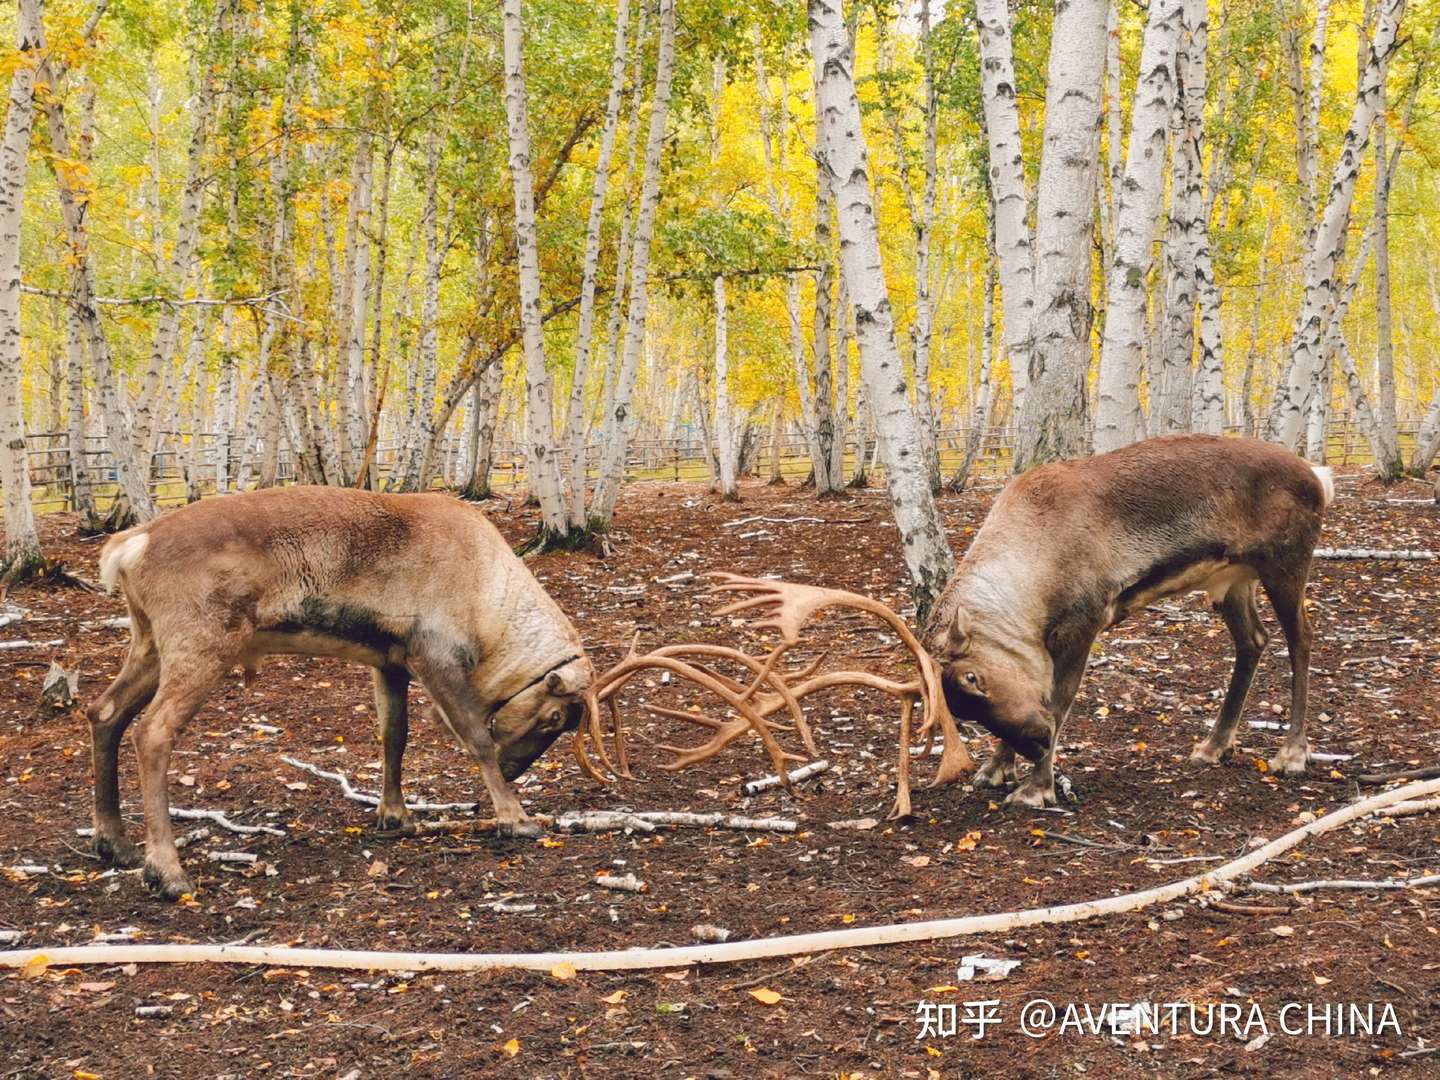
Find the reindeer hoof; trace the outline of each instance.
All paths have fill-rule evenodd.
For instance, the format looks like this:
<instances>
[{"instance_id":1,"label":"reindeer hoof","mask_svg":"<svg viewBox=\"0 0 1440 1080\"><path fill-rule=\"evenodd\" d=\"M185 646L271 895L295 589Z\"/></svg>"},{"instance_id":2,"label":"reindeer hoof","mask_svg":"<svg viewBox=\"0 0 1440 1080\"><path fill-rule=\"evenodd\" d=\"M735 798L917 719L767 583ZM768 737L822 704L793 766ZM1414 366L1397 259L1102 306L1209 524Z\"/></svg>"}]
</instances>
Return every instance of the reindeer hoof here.
<instances>
[{"instance_id":1,"label":"reindeer hoof","mask_svg":"<svg viewBox=\"0 0 1440 1080\"><path fill-rule=\"evenodd\" d=\"M496 835L504 838L527 839L535 839L543 835L543 830L540 825L527 819L515 822L498 822L496 828Z\"/></svg>"},{"instance_id":2,"label":"reindeer hoof","mask_svg":"<svg viewBox=\"0 0 1440 1080\"><path fill-rule=\"evenodd\" d=\"M1207 740L1197 745L1192 751L1189 760L1192 764L1201 765L1212 765L1230 760L1233 756L1233 746L1217 748Z\"/></svg>"},{"instance_id":3,"label":"reindeer hoof","mask_svg":"<svg viewBox=\"0 0 1440 1080\"><path fill-rule=\"evenodd\" d=\"M418 831L413 815L407 811L404 815L384 812L377 815L377 830L381 835L390 836L415 836Z\"/></svg>"},{"instance_id":4,"label":"reindeer hoof","mask_svg":"<svg viewBox=\"0 0 1440 1080\"><path fill-rule=\"evenodd\" d=\"M142 857L137 846L123 837L109 837L97 834L94 843L95 854L107 865L125 869L132 869L141 865Z\"/></svg>"},{"instance_id":5,"label":"reindeer hoof","mask_svg":"<svg viewBox=\"0 0 1440 1080\"><path fill-rule=\"evenodd\" d=\"M1017 773L1013 764L1001 766L998 762L990 762L977 773L973 782L975 787L980 788L1000 789L1013 785L1017 780Z\"/></svg>"},{"instance_id":6,"label":"reindeer hoof","mask_svg":"<svg viewBox=\"0 0 1440 1080\"><path fill-rule=\"evenodd\" d=\"M1010 793L1004 800L1006 805L1036 809L1041 809L1047 806L1055 806L1057 802L1053 784L1043 788L1037 784L1033 784L1028 781Z\"/></svg>"},{"instance_id":7,"label":"reindeer hoof","mask_svg":"<svg viewBox=\"0 0 1440 1080\"><path fill-rule=\"evenodd\" d=\"M142 873L142 879L147 887L159 898L168 901L177 901L185 894L194 892L194 886L182 872L174 872L166 874L147 862Z\"/></svg>"},{"instance_id":8,"label":"reindeer hoof","mask_svg":"<svg viewBox=\"0 0 1440 1080\"><path fill-rule=\"evenodd\" d=\"M1307 747L1294 750L1285 745L1268 763L1271 771L1284 776L1302 776L1306 773L1309 755Z\"/></svg>"}]
</instances>

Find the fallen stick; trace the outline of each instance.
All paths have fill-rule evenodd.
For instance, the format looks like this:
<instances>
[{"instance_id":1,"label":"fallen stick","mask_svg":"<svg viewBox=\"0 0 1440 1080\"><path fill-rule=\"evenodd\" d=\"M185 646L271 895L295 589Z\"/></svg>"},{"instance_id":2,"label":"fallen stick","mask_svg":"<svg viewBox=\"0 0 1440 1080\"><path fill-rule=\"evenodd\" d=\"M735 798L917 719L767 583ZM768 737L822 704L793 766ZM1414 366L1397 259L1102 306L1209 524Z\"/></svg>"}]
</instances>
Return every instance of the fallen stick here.
<instances>
[{"instance_id":1,"label":"fallen stick","mask_svg":"<svg viewBox=\"0 0 1440 1080\"><path fill-rule=\"evenodd\" d=\"M756 522L777 523L808 523L827 524L827 520L823 518L802 516L789 518L757 515L723 523L721 527L727 528L736 527Z\"/></svg>"},{"instance_id":2,"label":"fallen stick","mask_svg":"<svg viewBox=\"0 0 1440 1080\"><path fill-rule=\"evenodd\" d=\"M797 783L828 771L832 764L826 759L820 759L802 766L788 773L788 777L791 783ZM742 784L742 793L746 796L752 796L761 792L780 786L781 780L778 775L772 774Z\"/></svg>"},{"instance_id":3,"label":"fallen stick","mask_svg":"<svg viewBox=\"0 0 1440 1080\"><path fill-rule=\"evenodd\" d=\"M49 648L62 647L66 644L62 638L49 641L38 641L20 640L0 642L0 650L15 650L27 648Z\"/></svg>"},{"instance_id":4,"label":"fallen stick","mask_svg":"<svg viewBox=\"0 0 1440 1080\"><path fill-rule=\"evenodd\" d=\"M258 856L252 853L225 851L212 851L208 853L208 861L231 864L253 864L258 861Z\"/></svg>"},{"instance_id":5,"label":"fallen stick","mask_svg":"<svg viewBox=\"0 0 1440 1080\"><path fill-rule=\"evenodd\" d=\"M261 825L252 826L239 824L229 819L223 812L216 810L188 809L172 807L170 811L172 817L184 820L199 820L208 821L235 833L245 835L264 834L282 837L288 835L282 830L274 827Z\"/></svg>"},{"instance_id":6,"label":"fallen stick","mask_svg":"<svg viewBox=\"0 0 1440 1080\"><path fill-rule=\"evenodd\" d=\"M677 825L752 831L769 831L791 833L798 831L798 822L782 818L754 818L717 812L699 813L664 811L646 811L631 815L653 825Z\"/></svg>"},{"instance_id":7,"label":"fallen stick","mask_svg":"<svg viewBox=\"0 0 1440 1080\"><path fill-rule=\"evenodd\" d=\"M623 876L607 875L600 875L595 880L596 885L608 889L636 893L643 893L648 891L648 885L633 874L627 874Z\"/></svg>"},{"instance_id":8,"label":"fallen stick","mask_svg":"<svg viewBox=\"0 0 1440 1080\"><path fill-rule=\"evenodd\" d=\"M1440 777L1440 765L1385 773L1369 773L1361 774L1356 778L1359 783L1369 785L1382 784L1397 780L1420 780Z\"/></svg>"},{"instance_id":9,"label":"fallen stick","mask_svg":"<svg viewBox=\"0 0 1440 1080\"><path fill-rule=\"evenodd\" d=\"M338 783L345 798L373 807L378 807L380 803L379 796L355 788L344 774L337 771L330 771L288 756L282 756L281 760L285 763L312 775ZM475 802L461 803L439 803L406 801L406 807L413 811L427 811L442 812L460 810L474 810L479 804Z\"/></svg>"},{"instance_id":10,"label":"fallen stick","mask_svg":"<svg viewBox=\"0 0 1440 1080\"><path fill-rule=\"evenodd\" d=\"M1396 549L1392 550L1360 548L1342 548L1338 549L1320 548L1312 552L1315 558L1329 560L1415 561L1429 561L1440 559L1440 554L1426 550Z\"/></svg>"},{"instance_id":11,"label":"fallen stick","mask_svg":"<svg viewBox=\"0 0 1440 1080\"><path fill-rule=\"evenodd\" d=\"M569 951L530 953L438 953L251 946L150 944L40 948L0 951L0 967L20 967L33 962L64 966L139 963L222 963L358 970L435 970L466 971L508 969L547 971L565 962L579 971L644 970L804 955L844 948L859 948L1005 932L1032 926L1066 923L1129 912L1215 889L1219 884L1241 877L1309 839L1409 801L1426 806L1430 797L1440 797L1440 778L1385 791L1339 808L1221 866L1192 877L1128 894L1020 911L858 927L713 944L600 951Z\"/></svg>"},{"instance_id":12,"label":"fallen stick","mask_svg":"<svg viewBox=\"0 0 1440 1080\"><path fill-rule=\"evenodd\" d=\"M1268 893L1295 894L1326 890L1347 890L1366 891L1408 889L1440 884L1440 874L1409 879L1357 880L1321 880L1288 884L1274 884L1259 882L1248 882L1241 887L1249 890Z\"/></svg>"},{"instance_id":13,"label":"fallen stick","mask_svg":"<svg viewBox=\"0 0 1440 1080\"><path fill-rule=\"evenodd\" d=\"M1208 907L1226 913L1256 916L1274 916L1287 914L1291 911L1290 907L1277 905L1244 905L1217 898L1209 900Z\"/></svg>"},{"instance_id":14,"label":"fallen stick","mask_svg":"<svg viewBox=\"0 0 1440 1080\"><path fill-rule=\"evenodd\" d=\"M558 828L570 831L601 832L622 829L649 833L654 831L655 826L640 816L625 811L573 811L564 813L554 820L554 824Z\"/></svg>"}]
</instances>

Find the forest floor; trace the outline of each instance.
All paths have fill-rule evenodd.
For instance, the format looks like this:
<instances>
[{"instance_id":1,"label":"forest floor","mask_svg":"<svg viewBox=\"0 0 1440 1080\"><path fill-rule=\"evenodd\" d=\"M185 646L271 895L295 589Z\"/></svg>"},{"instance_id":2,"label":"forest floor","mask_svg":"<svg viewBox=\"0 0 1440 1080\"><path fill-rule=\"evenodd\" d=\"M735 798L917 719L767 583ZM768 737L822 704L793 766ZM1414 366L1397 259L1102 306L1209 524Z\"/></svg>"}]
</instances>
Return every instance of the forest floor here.
<instances>
[{"instance_id":1,"label":"forest floor","mask_svg":"<svg viewBox=\"0 0 1440 1080\"><path fill-rule=\"evenodd\" d=\"M1061 765L1079 800L1047 813L1012 810L967 787L916 788L913 819L883 822L893 794L895 709L888 700L840 692L809 706L821 750L836 766L800 789L742 798L739 783L770 771L753 745L741 743L685 774L660 773L645 738L697 740L638 707L636 699L689 701L678 687L637 681L627 703L638 782L605 789L586 779L561 742L524 777L522 796L536 814L591 808L733 810L800 820L796 834L680 829L506 841L461 829L409 839L378 837L369 810L280 760L284 754L339 771L374 791L380 774L369 673L333 660L275 658L247 691L237 671L177 742L171 801L281 828L285 835L234 835L216 827L181 852L198 892L179 906L150 900L135 873L103 874L77 830L90 824L88 739L81 715L40 705L40 684L51 658L80 673L80 700L95 696L120 667L128 635L100 621L125 614L119 599L70 590L18 588L8 598L30 614L0 631L0 639L61 643L0 654L0 930L20 930L19 947L84 943L120 931L142 942L226 942L431 951L602 949L689 942L694 924L720 924L734 939L1012 909L1108 896L1185 877L1358 796L1357 774L1440 761L1440 563L1319 562L1308 593L1318 627L1312 686L1312 749L1353 756L1280 781L1262 768L1280 733L1243 723L1234 762L1196 770L1185 759L1211 723L1232 662L1229 636L1198 595L1160 604L1104 635L1062 738ZM0 975L0 1077L106 1077L636 1076L1286 1076L1438 1075L1440 1036L1440 888L1251 898L1284 914L1228 914L1193 901L1062 927L737 965L630 974L407 974L206 966L148 966ZM798 489L745 485L742 504L721 504L700 485L634 484L625 490L610 557L550 555L531 565L576 623L599 668L615 662L638 630L643 647L684 640L739 644L743 635L694 582L659 579L720 569L843 587L906 606L896 534L880 490L822 503ZM1440 872L1440 818L1367 821L1306 843L1262 870L1271 882ZM1428 484L1385 489L1353 470L1343 475L1321 544L1383 548L1440 547L1440 514L1422 503ZM1241 1030L1120 1036L1091 1030L1082 1008L1138 1001L1239 1005ZM419 719L424 696L414 690L406 794L443 802L484 796L476 774L438 726ZM821 634L834 664L901 670L891 637L842 616ZM1289 695L1284 642L1262 602L1273 635L1244 718L1270 722ZM996 999L997 1025L920 1038L919 1003L953 1004ZM1306 1019L1334 1002L1393 1007L1400 1033L1342 1034ZM67 516L43 519L47 552L92 579L100 542L77 540ZM956 549L962 549L993 499L995 487L942 499ZM1083 1023L1033 1039L1020 1030L1021 1007L1043 997ZM957 963L972 952L1021 962L1004 980L957 982ZM509 539L532 532L533 513L495 500L485 508ZM138 786L128 741L120 759L127 821L138 839ZM633 873L649 884L643 895L597 888L598 872ZM257 863L235 866L207 860L209 850L254 852ZM882 818L870 831L832 830L830 822ZM136 1019L137 1005L170 1005L168 1018ZM1258 1005L1272 1037L1252 1023Z\"/></svg>"}]
</instances>

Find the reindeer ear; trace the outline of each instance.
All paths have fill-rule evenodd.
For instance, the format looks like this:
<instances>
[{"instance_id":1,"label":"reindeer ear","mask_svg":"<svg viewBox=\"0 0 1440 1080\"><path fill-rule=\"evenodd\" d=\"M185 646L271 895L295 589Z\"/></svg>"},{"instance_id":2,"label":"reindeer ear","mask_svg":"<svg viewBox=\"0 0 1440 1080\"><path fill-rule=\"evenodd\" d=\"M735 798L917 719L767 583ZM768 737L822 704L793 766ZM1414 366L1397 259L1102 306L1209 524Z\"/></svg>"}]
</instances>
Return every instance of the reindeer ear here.
<instances>
[{"instance_id":1,"label":"reindeer ear","mask_svg":"<svg viewBox=\"0 0 1440 1080\"><path fill-rule=\"evenodd\" d=\"M947 636L947 644L951 653L956 656L964 655L969 649L971 636L970 619L968 612L962 607L957 607L955 614L949 625Z\"/></svg>"},{"instance_id":2,"label":"reindeer ear","mask_svg":"<svg viewBox=\"0 0 1440 1080\"><path fill-rule=\"evenodd\" d=\"M546 675L545 682L548 689L553 693L558 694L564 692L565 682L564 678L559 670L553 670Z\"/></svg>"}]
</instances>

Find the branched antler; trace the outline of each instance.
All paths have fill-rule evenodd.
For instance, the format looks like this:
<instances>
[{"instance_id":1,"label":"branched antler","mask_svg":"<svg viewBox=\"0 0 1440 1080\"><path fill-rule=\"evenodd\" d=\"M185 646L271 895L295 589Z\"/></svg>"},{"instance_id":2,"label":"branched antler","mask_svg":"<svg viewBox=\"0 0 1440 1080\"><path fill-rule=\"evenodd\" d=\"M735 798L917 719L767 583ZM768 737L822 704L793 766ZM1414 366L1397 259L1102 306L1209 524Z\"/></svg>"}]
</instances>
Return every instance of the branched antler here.
<instances>
[{"instance_id":1,"label":"branched antler","mask_svg":"<svg viewBox=\"0 0 1440 1080\"><path fill-rule=\"evenodd\" d=\"M900 751L897 769L897 794L891 817L907 816L911 811L909 781L911 736L919 734L932 746L937 727L943 738L943 753L932 786L951 782L975 769L944 703L937 667L904 621L885 605L856 593L716 572L712 595L747 594L718 610L719 616L747 612L751 627L777 629L781 640L762 660L726 646L703 644L669 645L641 655L633 645L624 660L597 678L588 696L587 723L575 733L575 753L588 774L600 781L605 777L586 754L586 741L593 743L605 770L630 778L623 726L614 696L632 677L644 670L665 670L719 697L738 717L724 721L702 713L647 704L649 712L707 728L712 734L706 742L690 748L662 744L658 747L676 756L660 768L672 772L709 759L747 732L759 737L776 772L789 789L787 761L804 759L781 748L774 732L793 730L811 757L819 753L798 701L807 695L843 685L867 687L896 697L900 703ZM801 629L817 612L830 607L847 607L875 615L893 629L919 666L916 679L900 683L866 671L837 671L816 675L823 656L798 672L783 673L776 668L786 652L799 643ZM752 677L747 685L684 656L727 660L748 669ZM613 764L604 747L601 703L610 713L615 758ZM918 732L911 731L915 705L921 705L925 719ZM782 710L789 715L789 725L768 719Z\"/></svg>"}]
</instances>

